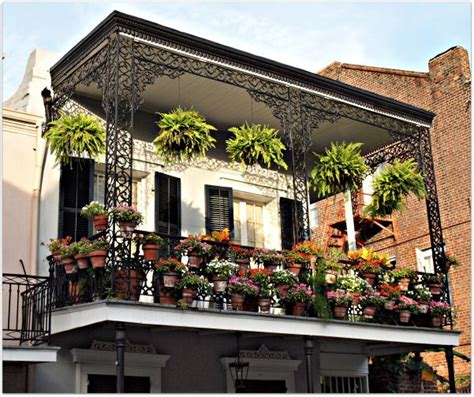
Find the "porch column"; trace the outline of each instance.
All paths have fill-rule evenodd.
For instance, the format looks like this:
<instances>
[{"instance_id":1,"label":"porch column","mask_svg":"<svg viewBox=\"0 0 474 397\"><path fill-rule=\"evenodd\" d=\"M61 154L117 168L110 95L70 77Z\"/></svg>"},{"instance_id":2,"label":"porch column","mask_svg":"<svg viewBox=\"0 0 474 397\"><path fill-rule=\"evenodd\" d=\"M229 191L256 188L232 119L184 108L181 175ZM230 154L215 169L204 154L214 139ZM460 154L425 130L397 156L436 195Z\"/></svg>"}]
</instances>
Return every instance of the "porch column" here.
<instances>
[{"instance_id":1,"label":"porch column","mask_svg":"<svg viewBox=\"0 0 474 397\"><path fill-rule=\"evenodd\" d=\"M452 346L449 346L445 347L445 353L448 369L449 389L450 393L456 393L455 375L454 364L454 357L453 350Z\"/></svg>"},{"instance_id":2,"label":"porch column","mask_svg":"<svg viewBox=\"0 0 474 397\"><path fill-rule=\"evenodd\" d=\"M308 393L314 393L313 374L312 358L313 354L314 345L313 338L309 337L304 337L304 349L306 369L307 392Z\"/></svg>"},{"instance_id":3,"label":"porch column","mask_svg":"<svg viewBox=\"0 0 474 397\"><path fill-rule=\"evenodd\" d=\"M125 327L123 323L117 323L116 326L115 337L116 351L117 355L116 364L116 393L124 393L124 376L125 354Z\"/></svg>"}]
</instances>

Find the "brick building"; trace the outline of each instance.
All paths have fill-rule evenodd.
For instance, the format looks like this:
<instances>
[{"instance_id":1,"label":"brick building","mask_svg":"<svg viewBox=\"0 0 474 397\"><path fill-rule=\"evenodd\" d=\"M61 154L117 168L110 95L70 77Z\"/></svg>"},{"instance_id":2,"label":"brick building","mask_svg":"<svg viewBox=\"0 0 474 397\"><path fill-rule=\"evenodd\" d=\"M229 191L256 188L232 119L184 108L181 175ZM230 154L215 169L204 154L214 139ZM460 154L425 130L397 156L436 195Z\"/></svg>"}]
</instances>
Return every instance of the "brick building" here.
<instances>
[{"instance_id":1,"label":"brick building","mask_svg":"<svg viewBox=\"0 0 474 397\"><path fill-rule=\"evenodd\" d=\"M319 72L321 75L393 98L435 112L436 116L431 138L443 231L447 252L459 259L460 265L449 272L452 300L456 308L457 316L456 328L462 330L461 344L456 350L471 357L471 230L470 225L471 201L471 141L470 137L471 125L471 77L468 54L463 47L453 47L429 60L428 64L429 72L416 72L334 62ZM403 213L397 215L394 224L398 230L396 238L388 232L382 231L368 241L369 245L394 257L398 266L420 267L429 257L430 242L425 203L409 197L407 209ZM331 217L335 217L334 208L328 211L320 201L317 205L320 214L318 227L315 231L316 239L323 241L326 237L326 230ZM446 363L443 353L429 353L424 356L440 375L447 375ZM456 357L456 376L470 374L470 364Z\"/></svg>"}]
</instances>

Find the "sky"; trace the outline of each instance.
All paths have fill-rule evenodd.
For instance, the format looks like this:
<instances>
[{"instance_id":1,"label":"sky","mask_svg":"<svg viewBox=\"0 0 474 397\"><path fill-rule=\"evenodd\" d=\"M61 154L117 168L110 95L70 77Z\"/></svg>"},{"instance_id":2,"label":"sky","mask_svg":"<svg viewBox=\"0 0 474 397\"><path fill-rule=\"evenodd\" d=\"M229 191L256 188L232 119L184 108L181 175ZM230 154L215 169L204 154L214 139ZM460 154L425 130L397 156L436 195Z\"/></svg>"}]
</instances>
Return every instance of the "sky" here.
<instances>
[{"instance_id":1,"label":"sky","mask_svg":"<svg viewBox=\"0 0 474 397\"><path fill-rule=\"evenodd\" d=\"M171 3L161 2L147 3L135 2L43 3L3 2L3 100L7 99L16 90L22 79L28 56L34 48L43 48L63 55L111 12L117 10L150 20L163 25L310 71L316 72L334 61L427 72L427 63L429 59L455 45L462 45L471 53L471 3L420 2L416 3L362 2L198 2L182 1Z\"/></svg>"}]
</instances>

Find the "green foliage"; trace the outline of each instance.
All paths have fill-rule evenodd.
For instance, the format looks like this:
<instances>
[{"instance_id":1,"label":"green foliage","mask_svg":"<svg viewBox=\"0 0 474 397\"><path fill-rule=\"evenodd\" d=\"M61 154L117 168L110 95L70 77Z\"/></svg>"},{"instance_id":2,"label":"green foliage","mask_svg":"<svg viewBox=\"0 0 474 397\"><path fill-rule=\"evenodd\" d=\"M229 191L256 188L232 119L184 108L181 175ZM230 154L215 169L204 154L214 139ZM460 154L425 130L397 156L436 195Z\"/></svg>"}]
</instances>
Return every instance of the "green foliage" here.
<instances>
[{"instance_id":1,"label":"green foliage","mask_svg":"<svg viewBox=\"0 0 474 397\"><path fill-rule=\"evenodd\" d=\"M49 123L49 128L44 137L48 140L52 153L55 154L58 163L65 164L70 164L72 157L82 157L85 153L91 158L95 158L99 155L105 153L105 130L96 117L87 115L83 113L73 115L63 115L57 120Z\"/></svg>"},{"instance_id":2,"label":"green foliage","mask_svg":"<svg viewBox=\"0 0 474 397\"><path fill-rule=\"evenodd\" d=\"M320 154L314 153L318 160L311 172L311 176L312 180L311 185L319 197L325 197L341 193L347 190L354 191L361 186L364 179L369 174L369 169L360 153L361 143L348 143L342 142L341 144L337 143L331 143L331 147L326 149L324 154Z\"/></svg>"},{"instance_id":3,"label":"green foliage","mask_svg":"<svg viewBox=\"0 0 474 397\"><path fill-rule=\"evenodd\" d=\"M215 127L207 123L204 117L198 112L193 109L185 110L179 107L168 113L158 113L162 118L156 123L161 131L153 141L156 150L156 154L167 162L172 163L186 161L196 157L204 157L208 150L215 147L215 139L211 136L210 131L217 130Z\"/></svg>"},{"instance_id":4,"label":"green foliage","mask_svg":"<svg viewBox=\"0 0 474 397\"><path fill-rule=\"evenodd\" d=\"M389 274L395 279L398 280L404 278L414 279L415 278L417 274L415 270L408 268L399 268L401 269L396 269L392 270Z\"/></svg>"},{"instance_id":5,"label":"green foliage","mask_svg":"<svg viewBox=\"0 0 474 397\"><path fill-rule=\"evenodd\" d=\"M278 135L278 130L269 127L265 125L257 124L249 125L247 122L239 127L233 127L228 130L234 134L234 138L230 139L226 141L227 146L227 150L233 162L240 162L243 168L257 164L268 169L274 164L286 170L288 167L283 158L283 152L286 148Z\"/></svg>"},{"instance_id":6,"label":"green foliage","mask_svg":"<svg viewBox=\"0 0 474 397\"><path fill-rule=\"evenodd\" d=\"M312 288L314 295L310 303L311 312L317 317L324 319L328 319L332 318L332 312L330 304L326 296L326 284L325 277L324 273L317 273L311 278Z\"/></svg>"},{"instance_id":7,"label":"green foliage","mask_svg":"<svg viewBox=\"0 0 474 397\"><path fill-rule=\"evenodd\" d=\"M392 214L393 211L403 211L406 205L405 199L409 194L413 194L420 200L424 198L426 193L423 177L417 170L417 163L411 159L403 162L395 160L393 164L389 165L374 178L372 200L365 210L370 216L384 216Z\"/></svg>"},{"instance_id":8,"label":"green foliage","mask_svg":"<svg viewBox=\"0 0 474 397\"><path fill-rule=\"evenodd\" d=\"M81 209L81 215L88 218L91 218L95 216L102 215L107 215L108 213L103 204L96 201L92 201Z\"/></svg>"},{"instance_id":9,"label":"green foliage","mask_svg":"<svg viewBox=\"0 0 474 397\"><path fill-rule=\"evenodd\" d=\"M64 246L61 248L60 253L62 258L65 259L73 259L75 255L79 254L78 253L78 250L77 243L71 243L70 245Z\"/></svg>"}]
</instances>

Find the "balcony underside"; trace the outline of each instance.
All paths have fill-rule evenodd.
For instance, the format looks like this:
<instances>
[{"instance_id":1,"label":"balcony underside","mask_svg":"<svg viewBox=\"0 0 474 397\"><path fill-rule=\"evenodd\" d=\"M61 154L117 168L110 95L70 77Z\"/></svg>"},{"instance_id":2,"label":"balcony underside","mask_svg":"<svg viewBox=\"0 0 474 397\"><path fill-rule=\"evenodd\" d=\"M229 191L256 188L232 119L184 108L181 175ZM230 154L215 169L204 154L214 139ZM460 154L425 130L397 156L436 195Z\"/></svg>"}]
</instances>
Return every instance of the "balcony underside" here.
<instances>
[{"instance_id":1,"label":"balcony underside","mask_svg":"<svg viewBox=\"0 0 474 397\"><path fill-rule=\"evenodd\" d=\"M458 346L460 332L419 327L405 327L333 320L324 320L316 318L285 316L266 314L206 309L192 310L183 310L168 306L151 303L107 300L77 305L55 310L52 314L51 331L53 335L105 322L123 322L133 325L219 331L224 332L232 332L239 331L247 333L304 336L308 336L358 342L365 342L367 355L373 355L424 350L440 346Z\"/></svg>"}]
</instances>

